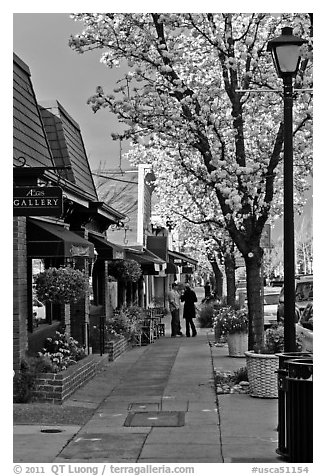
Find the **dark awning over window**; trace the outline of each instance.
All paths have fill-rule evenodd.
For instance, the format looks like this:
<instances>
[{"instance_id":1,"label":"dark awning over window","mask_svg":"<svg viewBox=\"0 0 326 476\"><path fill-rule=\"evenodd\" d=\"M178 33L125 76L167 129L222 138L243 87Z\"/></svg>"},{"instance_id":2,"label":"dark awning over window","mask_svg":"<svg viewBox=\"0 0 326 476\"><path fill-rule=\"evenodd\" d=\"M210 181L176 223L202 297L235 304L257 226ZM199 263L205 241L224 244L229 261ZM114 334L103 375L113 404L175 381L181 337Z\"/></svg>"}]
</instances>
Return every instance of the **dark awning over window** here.
<instances>
[{"instance_id":1,"label":"dark awning over window","mask_svg":"<svg viewBox=\"0 0 326 476\"><path fill-rule=\"evenodd\" d=\"M95 246L96 252L98 253L98 257L101 259L109 260L117 258L116 254L119 253L120 257L123 257L124 252L123 248L108 241L103 237L96 235L92 233L89 233L88 238Z\"/></svg>"},{"instance_id":2,"label":"dark awning over window","mask_svg":"<svg viewBox=\"0 0 326 476\"><path fill-rule=\"evenodd\" d=\"M175 251L168 250L168 254L169 262L167 270L167 274L176 274L177 272L172 273L171 269L178 267L182 274L193 274L195 267L198 262L194 259L183 253Z\"/></svg>"},{"instance_id":3,"label":"dark awning over window","mask_svg":"<svg viewBox=\"0 0 326 476\"><path fill-rule=\"evenodd\" d=\"M33 258L56 257L81 257L94 258L94 245L77 234L70 231L61 226L40 221L31 219L27 220L27 256Z\"/></svg>"},{"instance_id":4,"label":"dark awning over window","mask_svg":"<svg viewBox=\"0 0 326 476\"><path fill-rule=\"evenodd\" d=\"M140 264L163 264L166 262L165 261L148 250L145 249L141 251L131 250L127 249L129 250L126 250L126 257L130 259L134 259L136 261Z\"/></svg>"},{"instance_id":5,"label":"dark awning over window","mask_svg":"<svg viewBox=\"0 0 326 476\"><path fill-rule=\"evenodd\" d=\"M126 258L135 260L137 262L141 265L143 274L146 275L159 275L160 267L165 264L165 261L147 249L143 249L142 251L127 249L126 252Z\"/></svg>"},{"instance_id":6,"label":"dark awning over window","mask_svg":"<svg viewBox=\"0 0 326 476\"><path fill-rule=\"evenodd\" d=\"M194 259L183 253L175 251L169 250L168 249L168 254L169 260L176 264L185 266L190 265L197 265L198 261Z\"/></svg>"}]
</instances>

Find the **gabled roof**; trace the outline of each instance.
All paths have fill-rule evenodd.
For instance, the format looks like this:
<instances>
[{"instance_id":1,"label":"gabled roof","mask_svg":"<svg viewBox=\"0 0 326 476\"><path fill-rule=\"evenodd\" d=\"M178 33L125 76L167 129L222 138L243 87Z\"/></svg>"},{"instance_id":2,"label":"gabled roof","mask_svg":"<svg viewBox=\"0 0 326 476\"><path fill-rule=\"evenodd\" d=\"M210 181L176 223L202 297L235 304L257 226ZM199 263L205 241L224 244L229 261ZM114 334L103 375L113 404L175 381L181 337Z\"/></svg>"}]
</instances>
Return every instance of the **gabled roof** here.
<instances>
[{"instance_id":1,"label":"gabled roof","mask_svg":"<svg viewBox=\"0 0 326 476\"><path fill-rule=\"evenodd\" d=\"M45 170L45 176L55 183L60 175L60 185L64 189L66 197L84 207L93 209L100 219L107 220L114 222L126 218L124 214L114 209L110 205L99 202L79 126L56 100L42 106L38 106L32 83L29 67L14 53L13 78L13 147L14 165L17 172L19 166L26 165L21 169L31 168L35 169L45 167L71 167L71 170Z\"/></svg>"},{"instance_id":2,"label":"gabled roof","mask_svg":"<svg viewBox=\"0 0 326 476\"><path fill-rule=\"evenodd\" d=\"M54 164L47 140L37 103L31 80L31 75L28 67L18 56L14 54L13 73L13 149L14 165L23 165L18 159L23 158L27 166L31 167L54 166Z\"/></svg>"},{"instance_id":3,"label":"gabled roof","mask_svg":"<svg viewBox=\"0 0 326 476\"><path fill-rule=\"evenodd\" d=\"M79 125L71 117L68 113L58 101L53 101L49 102L42 102L39 106L47 136L55 162L57 166L71 166L71 170L65 173L65 178L79 187L87 195L90 200L98 201L98 198L88 161Z\"/></svg>"}]
</instances>

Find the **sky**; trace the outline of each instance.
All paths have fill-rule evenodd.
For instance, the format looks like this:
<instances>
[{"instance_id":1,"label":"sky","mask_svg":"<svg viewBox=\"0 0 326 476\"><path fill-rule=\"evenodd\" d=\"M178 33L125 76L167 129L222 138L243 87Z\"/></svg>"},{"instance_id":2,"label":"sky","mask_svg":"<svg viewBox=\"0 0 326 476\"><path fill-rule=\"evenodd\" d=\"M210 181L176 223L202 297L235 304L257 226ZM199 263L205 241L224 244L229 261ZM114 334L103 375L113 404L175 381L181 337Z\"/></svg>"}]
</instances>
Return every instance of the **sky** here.
<instances>
[{"instance_id":1,"label":"sky","mask_svg":"<svg viewBox=\"0 0 326 476\"><path fill-rule=\"evenodd\" d=\"M108 89L112 87L120 76L122 70L108 68L99 61L101 52L97 51L86 53L81 55L72 50L68 45L70 36L82 31L83 23L72 20L68 13L14 13L13 18L13 50L30 68L32 82L38 102L57 99L72 117L80 126L86 150L92 170L96 169L100 164L110 168L118 167L120 158L120 146L119 141L112 141L111 132L121 132L123 127L109 110L101 110L94 114L86 100L95 92L95 88L100 85ZM127 143L122 143L122 151L127 151Z\"/></svg>"}]
</instances>

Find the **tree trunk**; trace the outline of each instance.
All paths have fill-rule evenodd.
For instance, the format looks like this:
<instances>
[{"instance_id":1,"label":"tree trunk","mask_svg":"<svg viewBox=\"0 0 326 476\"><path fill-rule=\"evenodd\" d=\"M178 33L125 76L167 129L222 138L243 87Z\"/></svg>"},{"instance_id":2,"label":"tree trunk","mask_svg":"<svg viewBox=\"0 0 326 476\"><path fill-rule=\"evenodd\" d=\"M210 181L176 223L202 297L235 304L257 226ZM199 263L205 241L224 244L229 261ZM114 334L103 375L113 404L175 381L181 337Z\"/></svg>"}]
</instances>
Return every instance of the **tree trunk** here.
<instances>
[{"instance_id":1,"label":"tree trunk","mask_svg":"<svg viewBox=\"0 0 326 476\"><path fill-rule=\"evenodd\" d=\"M223 275L220 269L216 260L211 260L210 263L212 267L215 279L215 287L214 291L216 292L217 296L222 297L223 293Z\"/></svg>"},{"instance_id":2,"label":"tree trunk","mask_svg":"<svg viewBox=\"0 0 326 476\"><path fill-rule=\"evenodd\" d=\"M235 273L235 258L233 253L226 252L224 255L224 261L226 277L227 291L227 305L233 307L235 306L235 300L236 302L235 296L236 296Z\"/></svg>"},{"instance_id":3,"label":"tree trunk","mask_svg":"<svg viewBox=\"0 0 326 476\"><path fill-rule=\"evenodd\" d=\"M248 345L250 350L254 350L254 347L261 348L264 343L264 320L262 304L261 267L261 263L262 251L259 247L255 252L249 253L245 258L247 278L247 297L248 305L249 327Z\"/></svg>"}]
</instances>

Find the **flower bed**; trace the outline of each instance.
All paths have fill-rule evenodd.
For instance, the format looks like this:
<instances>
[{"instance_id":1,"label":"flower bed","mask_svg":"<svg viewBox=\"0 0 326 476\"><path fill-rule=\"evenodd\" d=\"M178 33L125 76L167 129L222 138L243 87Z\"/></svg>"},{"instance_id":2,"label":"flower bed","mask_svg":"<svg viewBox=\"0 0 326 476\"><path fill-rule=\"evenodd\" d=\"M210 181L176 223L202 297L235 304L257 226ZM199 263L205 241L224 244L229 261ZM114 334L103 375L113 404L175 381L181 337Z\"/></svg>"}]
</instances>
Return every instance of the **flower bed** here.
<instances>
[{"instance_id":1,"label":"flower bed","mask_svg":"<svg viewBox=\"0 0 326 476\"><path fill-rule=\"evenodd\" d=\"M90 355L63 371L56 373L49 372L38 374L35 380L35 387L33 391L33 399L39 401L57 404L60 404L75 392L80 387L90 380L95 374L100 367L106 360L106 356L101 357L93 355Z\"/></svg>"}]
</instances>

